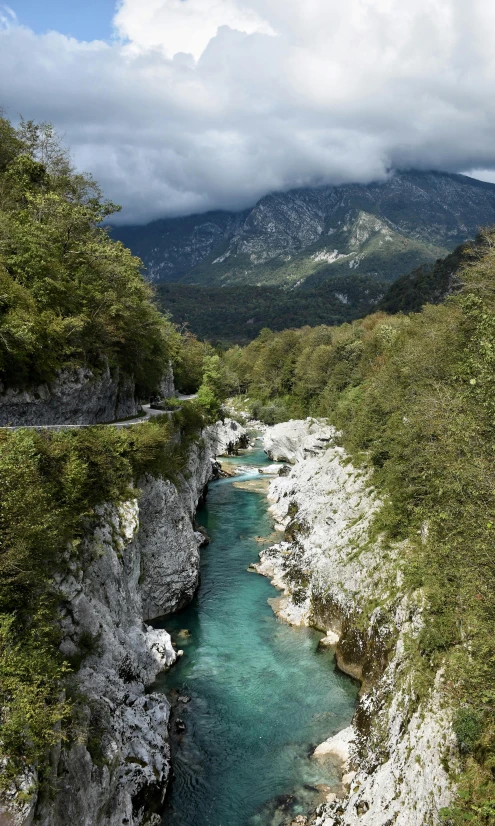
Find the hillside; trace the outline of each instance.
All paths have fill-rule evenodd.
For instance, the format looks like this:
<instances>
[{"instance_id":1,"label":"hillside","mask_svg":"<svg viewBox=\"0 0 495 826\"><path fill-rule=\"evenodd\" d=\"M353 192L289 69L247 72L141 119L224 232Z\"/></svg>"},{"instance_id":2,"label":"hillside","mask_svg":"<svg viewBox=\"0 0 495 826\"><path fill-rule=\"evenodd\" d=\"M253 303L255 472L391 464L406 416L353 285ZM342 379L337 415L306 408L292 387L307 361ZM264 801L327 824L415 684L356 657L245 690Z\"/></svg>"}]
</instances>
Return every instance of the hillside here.
<instances>
[{"instance_id":1,"label":"hillside","mask_svg":"<svg viewBox=\"0 0 495 826\"><path fill-rule=\"evenodd\" d=\"M252 209L237 213L219 212L156 221L145 226L114 227L112 233L144 261L149 280L159 283L179 282L221 286L244 285L313 286L333 276L361 275L389 282L423 264L432 264L477 232L480 227L495 223L495 185L460 175L414 171L398 173L384 183L358 184L294 190L265 196Z\"/></svg>"},{"instance_id":2,"label":"hillside","mask_svg":"<svg viewBox=\"0 0 495 826\"><path fill-rule=\"evenodd\" d=\"M340 563L348 576L353 565L363 567L353 581L359 606L353 619L351 606L337 633L344 632L340 662L366 662L365 685L355 722L361 734L353 766L358 772L347 799L333 803L311 824L356 824L356 812L373 816L362 823L388 825L395 799L411 819L391 818L398 823L491 826L495 824L494 634L494 468L495 232L492 228L479 237L462 263L459 288L450 300L409 316L376 313L348 326L265 332L243 349L236 347L225 353L226 374L231 376L231 387L248 394L238 402L269 424L310 416L324 416L337 430L335 447L323 432L325 461L309 441L304 443L307 457L315 457L306 475L293 472L279 484L280 513L287 514L285 540L266 560L271 576L283 569L287 591L318 618L339 616L334 585ZM346 482L345 474L336 475L338 461L347 468L351 459L372 495L378 494L381 504L374 513L353 479L351 491L361 516L372 515L372 530L335 554L341 533L337 500ZM420 819L416 810L427 802L425 780L441 768L459 792L456 801L438 804L432 816ZM410 725L412 734L402 754L405 761L413 753L416 776L410 809L403 794L408 775L394 753L396 734L402 738ZM438 729L447 740L434 760L437 737L432 720L440 707L450 719ZM284 425L285 443L293 443L298 422ZM424 758L421 754L420 727L428 719ZM314 531L314 513L321 508L320 533ZM446 259L441 269L448 274L456 262ZM380 798L380 780L388 780L387 792ZM386 570L385 589L375 586ZM409 622L401 644L400 635L405 619ZM376 647L379 640L386 649L384 656ZM308 420L318 436L319 423ZM394 798L389 788L399 785ZM402 690L406 701L396 699Z\"/></svg>"},{"instance_id":3,"label":"hillside","mask_svg":"<svg viewBox=\"0 0 495 826\"><path fill-rule=\"evenodd\" d=\"M461 288L463 277L463 269L485 255L488 242L486 232L481 232L474 240L460 244L446 257L437 259L433 264L424 264L395 280L392 284L362 276L334 276L303 289L292 290L274 286L239 286L227 287L175 284L159 284L156 293L159 305L170 313L176 324L186 325L199 337L217 343L233 343L244 344L254 339L264 327L275 331L306 326L327 325L332 326L362 318L372 312L403 313L420 312L424 304L438 304Z\"/></svg>"},{"instance_id":4,"label":"hillside","mask_svg":"<svg viewBox=\"0 0 495 826\"><path fill-rule=\"evenodd\" d=\"M482 252L485 242L484 237L480 235L472 242L468 242L460 245L451 253L443 259L439 259L432 265L422 265L408 274L399 277L389 288L377 305L377 309L390 313L405 312L403 313L419 312L425 304L437 304L445 300L447 296L457 291L461 284L460 271L478 252Z\"/></svg>"},{"instance_id":5,"label":"hillside","mask_svg":"<svg viewBox=\"0 0 495 826\"><path fill-rule=\"evenodd\" d=\"M347 277L335 277L308 289L289 290L274 286L237 286L227 287L181 284L158 284L156 290L159 307L170 314L174 322L179 325L187 325L194 334L213 343L233 343L246 344L257 336L263 328L279 331L288 328L322 324L337 325L366 315L387 293L388 284L367 277L355 276L351 279Z\"/></svg>"}]
</instances>

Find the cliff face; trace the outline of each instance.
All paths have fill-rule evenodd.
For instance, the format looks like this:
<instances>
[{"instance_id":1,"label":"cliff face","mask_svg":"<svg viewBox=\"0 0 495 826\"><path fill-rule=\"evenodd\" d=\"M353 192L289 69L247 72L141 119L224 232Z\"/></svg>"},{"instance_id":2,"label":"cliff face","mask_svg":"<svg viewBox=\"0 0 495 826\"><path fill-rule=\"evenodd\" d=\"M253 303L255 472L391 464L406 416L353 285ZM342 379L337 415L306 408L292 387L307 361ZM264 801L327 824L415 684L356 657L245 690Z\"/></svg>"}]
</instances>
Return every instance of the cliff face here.
<instances>
[{"instance_id":1,"label":"cliff face","mask_svg":"<svg viewBox=\"0 0 495 826\"><path fill-rule=\"evenodd\" d=\"M438 811L450 803L453 782L445 770L445 758L455 765L454 739L451 730L449 709L442 705L442 673L437 673L434 688L423 697L415 689L412 666L407 654L408 642L423 627L421 595L407 592L402 587L401 560L407 552L406 546L385 549L378 540L369 540L370 521L380 504L367 474L353 468L344 450L334 444L332 428L315 420L283 423L268 430L264 447L271 457L296 462L289 474L270 483L271 508L278 527L285 531L284 541L262 553L258 571L269 577L283 592L276 609L281 618L295 624L311 624L329 633L323 643L334 646L339 667L362 682L362 692L344 755L344 793L319 810L312 821L316 826L421 826L438 823ZM328 751L336 750L330 741Z\"/></svg>"},{"instance_id":2,"label":"cliff face","mask_svg":"<svg viewBox=\"0 0 495 826\"><path fill-rule=\"evenodd\" d=\"M168 481L148 479L143 488L143 494L139 501L141 528L136 538L141 564L139 583L143 618L148 620L182 608L192 599L199 581L199 546L204 540L204 535L194 531L193 522L197 504L212 474L212 459L219 452L214 429L210 429L202 443L193 449L179 488Z\"/></svg>"},{"instance_id":3,"label":"cliff face","mask_svg":"<svg viewBox=\"0 0 495 826\"><path fill-rule=\"evenodd\" d=\"M119 507L103 506L97 514L97 522L84 538L82 545L67 553L66 573L60 575L57 585L63 600L61 623L63 634L62 653L76 659L82 650L86 655L75 678L75 688L83 695L77 742L53 755L53 781L56 795L39 801L34 821L45 826L66 826L67 822L97 826L114 826L159 823L153 812L163 801L170 766L167 727L170 708L164 696L145 692L160 671L174 663L176 657L167 631L151 629L143 620L177 609L191 598L198 583L199 556L198 548L204 537L193 528L194 509L211 475L214 441L209 437L191 450L188 469L176 487L166 480L147 477L141 482L140 493Z\"/></svg>"},{"instance_id":4,"label":"cliff face","mask_svg":"<svg viewBox=\"0 0 495 826\"><path fill-rule=\"evenodd\" d=\"M160 385L158 389L158 395L162 398L168 398L172 397L176 395L173 368L171 362L169 362L167 369L164 374L161 381Z\"/></svg>"},{"instance_id":5,"label":"cliff face","mask_svg":"<svg viewBox=\"0 0 495 826\"><path fill-rule=\"evenodd\" d=\"M107 366L97 375L87 368L82 367L62 370L52 383L40 385L29 390L7 389L0 388L0 426L19 426L63 424L94 424L114 421L136 415L138 408L135 396L135 387L132 378L119 373L118 369L112 370Z\"/></svg>"},{"instance_id":6,"label":"cliff face","mask_svg":"<svg viewBox=\"0 0 495 826\"><path fill-rule=\"evenodd\" d=\"M146 692L158 673L177 659L167 631L150 628L144 620L178 609L193 597L199 578L199 547L205 537L194 529L194 513L215 468L214 456L221 450L222 424L208 429L190 451L188 464L177 484L150 476L140 481L140 490L120 506L103 505L88 526L82 541L68 548L55 584L61 596L62 652L73 661L76 670L67 688L76 703L77 712L70 743L58 745L51 753L51 776L43 794L27 805L13 803L9 810L0 810L0 822L22 826L68 826L158 826L170 768L168 737L169 705L164 695Z\"/></svg>"}]
</instances>

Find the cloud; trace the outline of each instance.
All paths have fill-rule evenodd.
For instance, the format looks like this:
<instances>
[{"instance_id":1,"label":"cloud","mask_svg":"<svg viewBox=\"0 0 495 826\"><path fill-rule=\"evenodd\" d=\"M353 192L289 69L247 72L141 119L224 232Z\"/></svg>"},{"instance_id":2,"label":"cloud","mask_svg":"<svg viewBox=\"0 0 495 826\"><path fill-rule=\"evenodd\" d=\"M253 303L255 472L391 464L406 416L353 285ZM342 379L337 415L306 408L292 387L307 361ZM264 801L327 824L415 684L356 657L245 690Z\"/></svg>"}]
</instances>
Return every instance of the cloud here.
<instances>
[{"instance_id":1,"label":"cloud","mask_svg":"<svg viewBox=\"0 0 495 826\"><path fill-rule=\"evenodd\" d=\"M478 170L495 174L495 54L492 48L495 8L492 0L472 0L468 9L464 0L266 0L120 0L114 19L116 38L110 42L83 43L53 32L39 37L6 12L0 13L0 103L12 118L21 112L25 117L52 121L70 142L77 165L94 173L109 197L124 205L122 220L137 221L216 208L244 208L269 191L322 183L361 182L383 178L394 168L435 168L449 171Z\"/></svg>"},{"instance_id":2,"label":"cloud","mask_svg":"<svg viewBox=\"0 0 495 826\"><path fill-rule=\"evenodd\" d=\"M192 54L196 59L200 57L209 42L216 34L219 27L224 26L247 33L262 32L270 34L272 30L254 8L247 4L233 0L148 0L144 3L133 0L124 0L119 7L114 18L114 25L120 36L131 43L134 51L145 51L157 49L169 57L181 52Z\"/></svg>"},{"instance_id":3,"label":"cloud","mask_svg":"<svg viewBox=\"0 0 495 826\"><path fill-rule=\"evenodd\" d=\"M474 169L466 173L475 178L479 180L495 184L495 170L478 169Z\"/></svg>"},{"instance_id":4,"label":"cloud","mask_svg":"<svg viewBox=\"0 0 495 826\"><path fill-rule=\"evenodd\" d=\"M8 6L4 4L0 4L0 29L7 29L13 25L17 24L17 17L14 11Z\"/></svg>"}]
</instances>

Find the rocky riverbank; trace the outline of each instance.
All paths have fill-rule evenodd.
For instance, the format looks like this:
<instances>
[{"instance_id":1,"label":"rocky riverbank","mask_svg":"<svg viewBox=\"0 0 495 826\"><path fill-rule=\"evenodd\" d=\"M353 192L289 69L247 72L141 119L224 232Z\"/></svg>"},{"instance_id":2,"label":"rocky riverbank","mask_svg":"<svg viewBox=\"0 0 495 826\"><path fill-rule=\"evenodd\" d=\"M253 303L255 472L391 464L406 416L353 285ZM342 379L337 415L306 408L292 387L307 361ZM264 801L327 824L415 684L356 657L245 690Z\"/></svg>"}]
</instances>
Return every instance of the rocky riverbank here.
<instances>
[{"instance_id":1,"label":"rocky riverbank","mask_svg":"<svg viewBox=\"0 0 495 826\"><path fill-rule=\"evenodd\" d=\"M425 698L420 698L415 687L413 669L407 654L407 640L419 632L423 622L421 594L405 591L400 563L407 553L407 545L389 547L369 535L372 519L380 504L367 472L353 467L343 448L336 444L334 430L321 420L290 421L267 429L264 446L269 457L294 464L288 475L272 480L269 492L272 513L277 527L284 532L284 540L261 553L257 571L269 577L282 594L272 607L288 623L312 625L328 633L323 643L335 646L337 663L342 670L361 681L362 687L352 729L345 733L345 748L340 744L343 778L342 793L320 808L310 821L317 826L423 826L437 823L440 809L451 801L454 785L445 768L448 762L455 767L456 757L448 707L443 702L442 672L437 673L434 690ZM327 742L327 751L336 750L334 737Z\"/></svg>"},{"instance_id":2,"label":"rocky riverbank","mask_svg":"<svg viewBox=\"0 0 495 826\"><path fill-rule=\"evenodd\" d=\"M61 600L62 653L72 661L75 671L67 687L78 709L71 743L56 746L51 753L51 777L41 785L44 792L23 800L13 791L9 805L0 811L1 826L65 826L69 823L99 826L154 826L160 823L159 811L163 802L170 768L168 737L169 705L164 695L146 692L159 672L169 667L181 653L174 650L168 632L149 627L147 620L181 608L191 600L199 581L199 548L204 542L204 534L195 530L194 518L197 505L217 468L216 456L245 442L246 431L230 421L208 428L190 451L187 466L176 483L149 476L139 481L139 491L118 507L106 505L98 509L80 543L67 549L56 584ZM37 779L34 770L22 785L25 793Z\"/></svg>"}]
</instances>

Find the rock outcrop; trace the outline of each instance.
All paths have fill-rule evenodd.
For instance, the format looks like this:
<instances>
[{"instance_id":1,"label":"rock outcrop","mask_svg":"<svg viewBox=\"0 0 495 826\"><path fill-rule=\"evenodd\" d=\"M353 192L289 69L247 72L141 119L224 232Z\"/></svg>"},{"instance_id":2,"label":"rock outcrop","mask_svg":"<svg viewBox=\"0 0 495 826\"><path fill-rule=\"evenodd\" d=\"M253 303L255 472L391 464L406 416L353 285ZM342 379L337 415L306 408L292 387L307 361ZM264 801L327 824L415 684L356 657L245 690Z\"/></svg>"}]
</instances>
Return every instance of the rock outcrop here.
<instances>
[{"instance_id":1,"label":"rock outcrop","mask_svg":"<svg viewBox=\"0 0 495 826\"><path fill-rule=\"evenodd\" d=\"M236 421L227 417L223 422L217 422L210 430L215 443L215 447L216 455L224 456L229 455L236 455L239 449L248 447L249 443L249 439L246 429Z\"/></svg>"},{"instance_id":2,"label":"rock outcrop","mask_svg":"<svg viewBox=\"0 0 495 826\"><path fill-rule=\"evenodd\" d=\"M28 390L0 387L0 426L39 426L64 424L93 424L109 422L137 415L138 406L135 396L135 384L131 377L121 373L116 367L113 371L106 364L100 373L96 373L88 368L80 367L61 370L56 379L49 384L43 384Z\"/></svg>"},{"instance_id":3,"label":"rock outcrop","mask_svg":"<svg viewBox=\"0 0 495 826\"><path fill-rule=\"evenodd\" d=\"M140 590L144 620L148 620L178 610L188 604L195 593L199 580L199 548L204 542L204 534L194 529L194 516L198 502L213 472L212 459L219 453L216 439L214 426L205 434L203 447L197 447L191 451L187 467L179 488L164 479L149 479L143 487L139 504L142 527L136 539L141 551Z\"/></svg>"},{"instance_id":4,"label":"rock outcrop","mask_svg":"<svg viewBox=\"0 0 495 826\"><path fill-rule=\"evenodd\" d=\"M345 795L324 805L310 821L316 826L420 826L438 823L438 811L452 799L452 779L445 771L446 759L455 765L456 757L448 707L442 705L442 672L437 673L434 688L421 699L415 692L406 642L422 629L422 596L403 591L401 563L405 547L386 548L369 537L370 522L380 503L372 488L369 474L353 467L345 453L332 439L332 429L313 420L276 425L265 434L265 449L271 458L282 458L295 463L289 474L271 481L269 496L276 525L286 533L283 541L260 554L261 562L256 568L284 592L274 607L281 618L293 624L310 624L328 632L324 644L335 644L338 666L363 683L354 723L354 735L344 770Z\"/></svg>"},{"instance_id":5,"label":"rock outcrop","mask_svg":"<svg viewBox=\"0 0 495 826\"><path fill-rule=\"evenodd\" d=\"M143 560L140 533L145 521L136 497L119 507L105 506L98 511L98 521L72 556L68 553L67 572L58 577L58 589L64 600L61 621L63 635L62 652L75 662L82 656L82 663L74 679L75 689L83 696L78 712L80 729L77 739L70 747L57 750L52 759L53 772L51 793L39 800L34 822L46 826L65 826L70 823L116 826L124 823L140 825L163 799L170 765L168 739L169 705L163 696L145 691L159 672L174 662L176 656L167 631L155 630L143 623L139 578ZM145 497L160 480L148 480L143 488Z\"/></svg>"},{"instance_id":6,"label":"rock outcrop","mask_svg":"<svg viewBox=\"0 0 495 826\"><path fill-rule=\"evenodd\" d=\"M305 420L291 420L282 423L273 428L268 428L264 435L264 449L270 459L274 461L285 461L292 464L308 457L318 455L322 447L328 445L333 436L334 430L322 420L312 419Z\"/></svg>"},{"instance_id":7,"label":"rock outcrop","mask_svg":"<svg viewBox=\"0 0 495 826\"><path fill-rule=\"evenodd\" d=\"M169 363L160 383L158 391L158 396L161 398L170 398L176 396L173 368L171 363Z\"/></svg>"},{"instance_id":8,"label":"rock outcrop","mask_svg":"<svg viewBox=\"0 0 495 826\"><path fill-rule=\"evenodd\" d=\"M158 673L177 659L168 632L151 628L144 621L184 606L193 596L199 577L199 547L205 537L194 529L194 512L211 474L215 441L209 432L191 449L187 468L177 485L161 478L145 477L138 493L119 507L106 505L99 509L96 524L89 527L82 544L68 551L64 573L59 574L57 586L63 600L61 621L63 653L76 662L82 655L82 662L74 682L82 698L79 741L58 751L53 760L52 794L39 800L34 822L47 826L65 826L68 822L96 826L116 826L160 823L157 811L163 802L170 766L168 739L169 705L164 695L146 692Z\"/></svg>"},{"instance_id":9,"label":"rock outcrop","mask_svg":"<svg viewBox=\"0 0 495 826\"><path fill-rule=\"evenodd\" d=\"M119 506L104 504L87 524L83 539L67 549L55 583L61 598L62 653L74 663L75 672L67 686L78 708L71 742L54 748L51 755L51 778L40 795L25 802L13 798L10 805L0 811L0 822L15 826L65 826L69 823L87 826L158 826L170 768L168 737L169 705L164 695L147 691L159 672L170 666L177 656L167 631L151 628L146 620L183 607L192 597L199 581L199 548L205 541L204 534L194 529L195 511L216 466L215 457L225 445L222 434L229 434L228 444L236 445L246 432L230 424L210 427L190 450L187 466L176 484L162 478L144 477L134 495ZM34 776L24 783L27 790Z\"/></svg>"}]
</instances>

